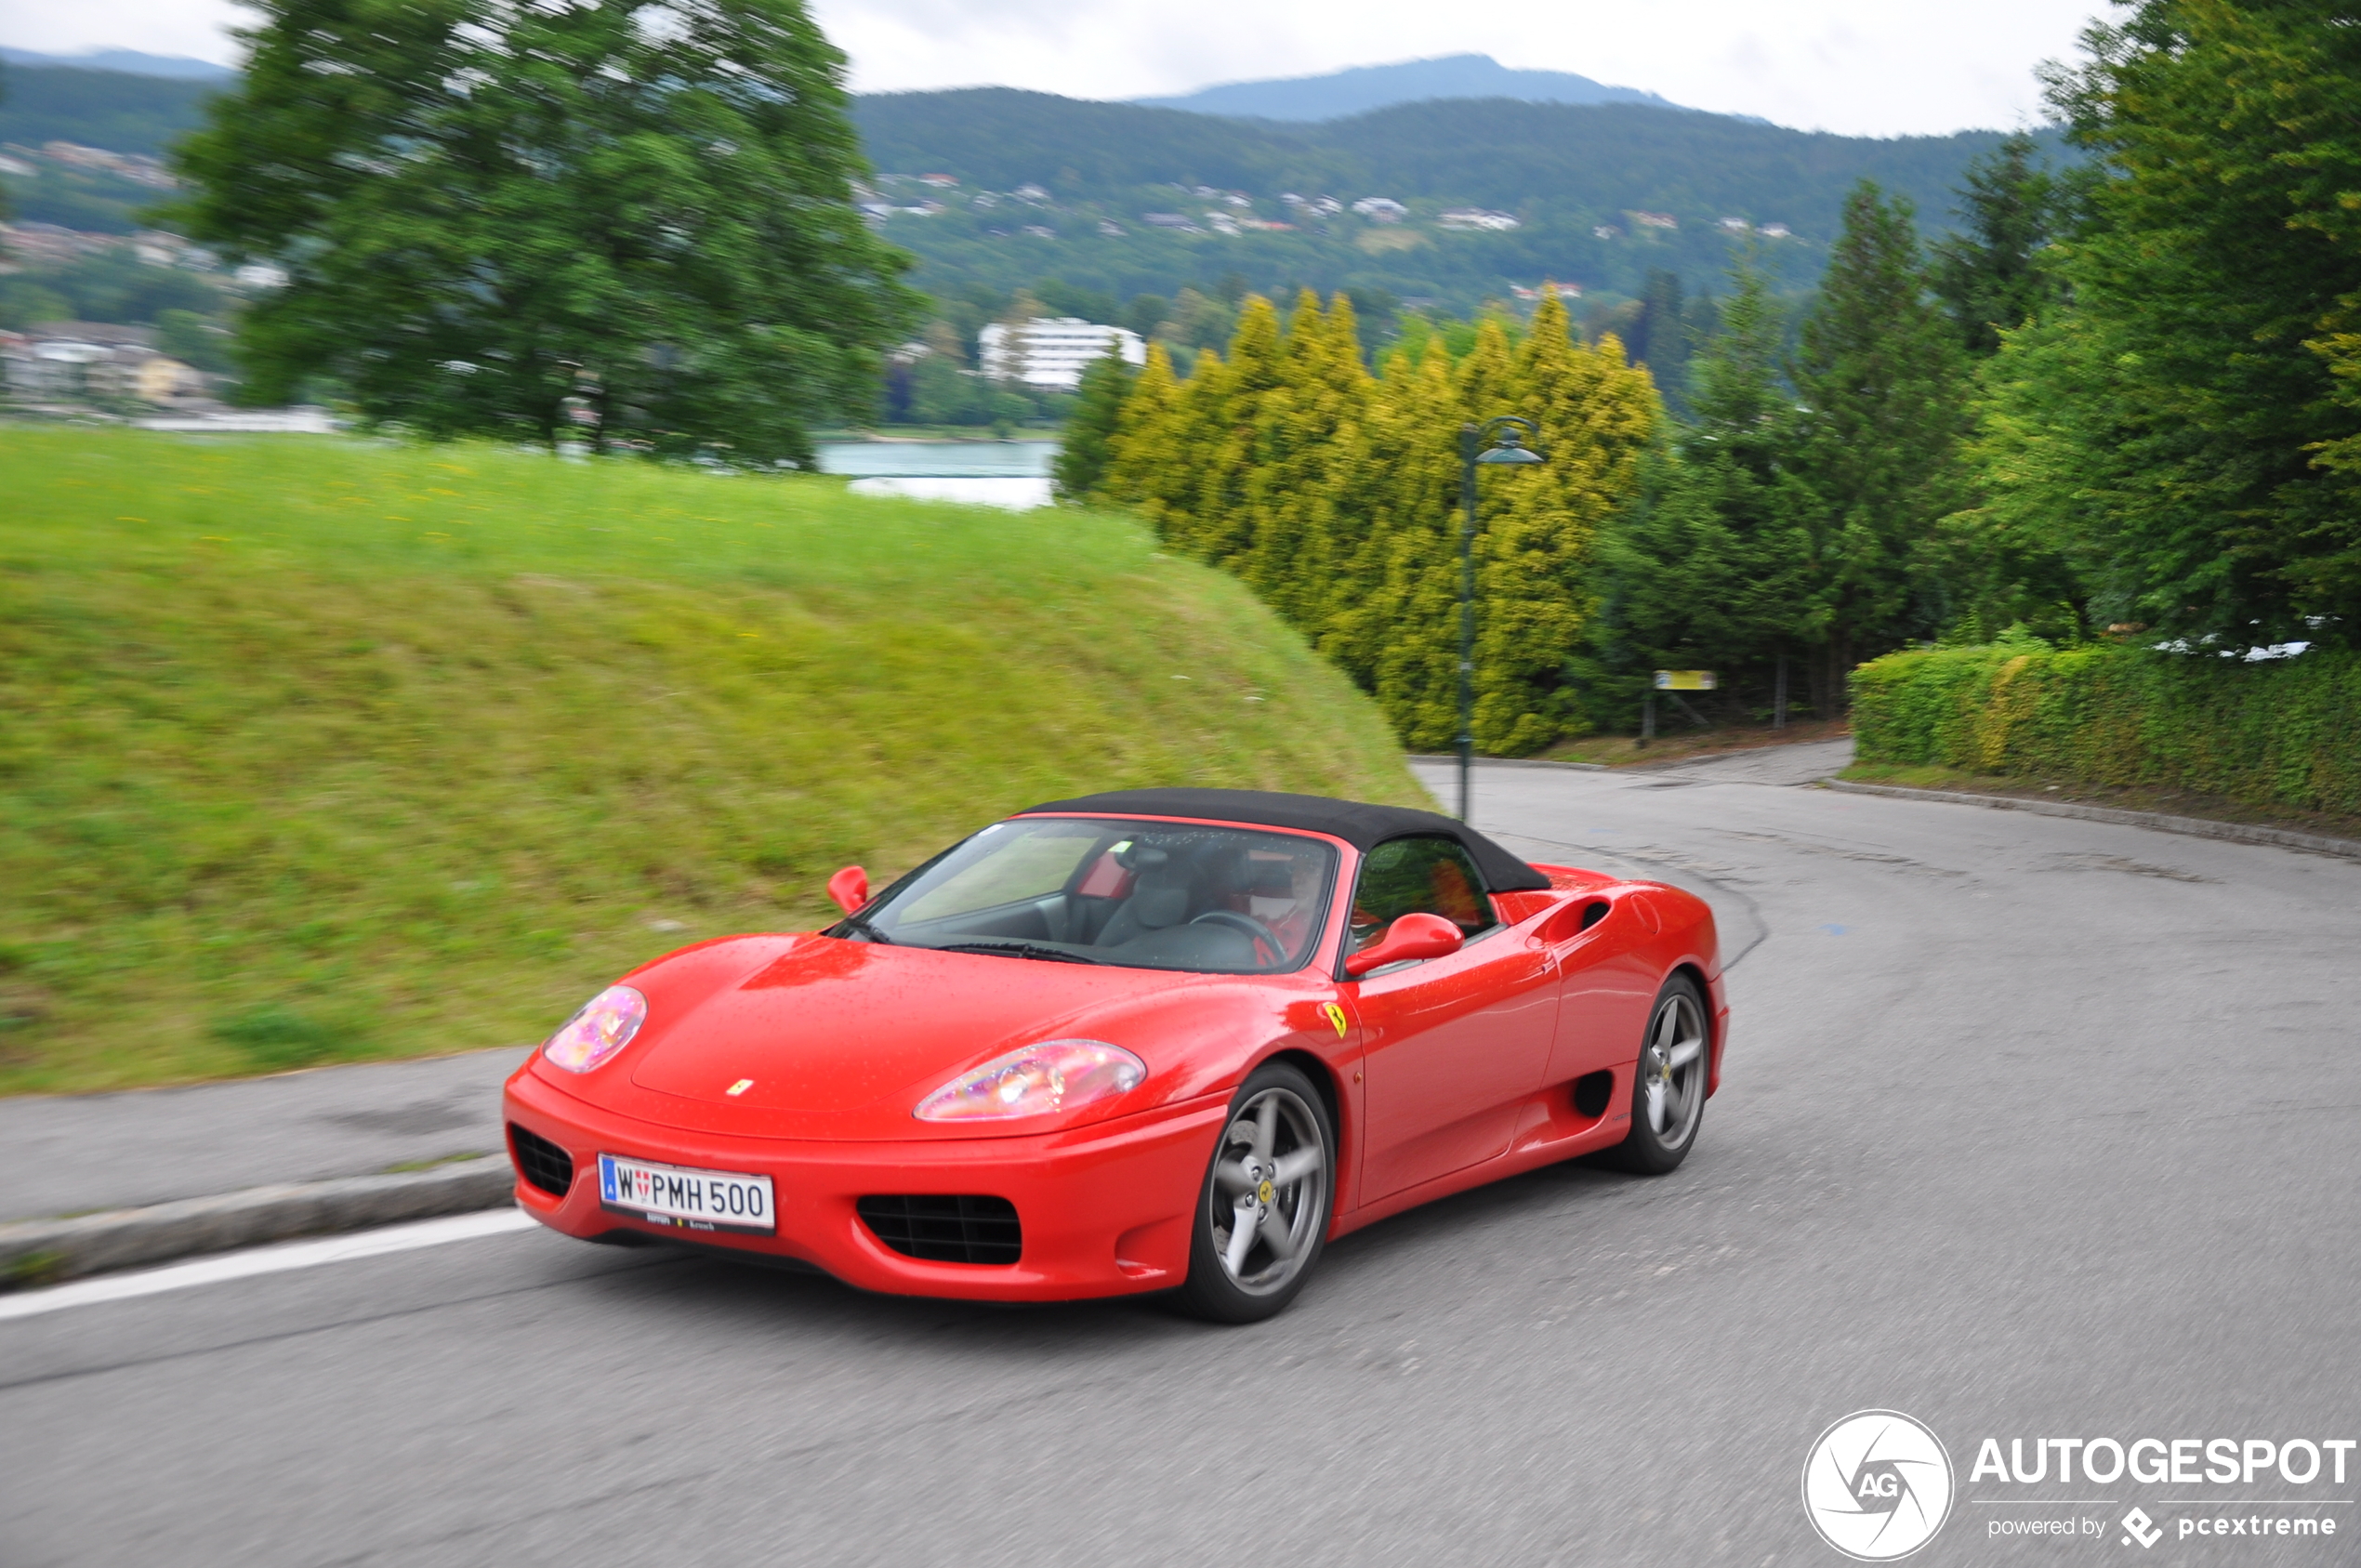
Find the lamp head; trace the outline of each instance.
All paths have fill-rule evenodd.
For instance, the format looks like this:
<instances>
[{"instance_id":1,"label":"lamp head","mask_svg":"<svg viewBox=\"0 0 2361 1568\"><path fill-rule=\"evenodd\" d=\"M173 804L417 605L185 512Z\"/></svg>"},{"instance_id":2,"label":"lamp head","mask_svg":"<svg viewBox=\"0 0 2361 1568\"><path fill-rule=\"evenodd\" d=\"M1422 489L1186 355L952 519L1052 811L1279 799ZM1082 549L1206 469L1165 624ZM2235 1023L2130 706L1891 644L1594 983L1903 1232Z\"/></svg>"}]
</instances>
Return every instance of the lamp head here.
<instances>
[{"instance_id":1,"label":"lamp head","mask_svg":"<svg viewBox=\"0 0 2361 1568\"><path fill-rule=\"evenodd\" d=\"M1479 464L1497 465L1528 465L1543 463L1545 459L1542 455L1522 446L1514 432L1504 433L1497 444L1478 456L1476 460Z\"/></svg>"}]
</instances>

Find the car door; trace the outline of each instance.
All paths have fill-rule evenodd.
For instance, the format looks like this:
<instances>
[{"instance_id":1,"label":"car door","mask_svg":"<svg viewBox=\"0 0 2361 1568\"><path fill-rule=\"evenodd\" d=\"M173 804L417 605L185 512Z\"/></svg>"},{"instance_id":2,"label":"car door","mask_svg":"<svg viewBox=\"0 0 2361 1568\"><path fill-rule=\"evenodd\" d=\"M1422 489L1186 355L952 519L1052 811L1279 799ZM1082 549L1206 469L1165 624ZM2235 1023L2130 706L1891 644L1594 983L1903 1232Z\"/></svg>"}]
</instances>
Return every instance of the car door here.
<instances>
[{"instance_id":1,"label":"car door","mask_svg":"<svg viewBox=\"0 0 2361 1568\"><path fill-rule=\"evenodd\" d=\"M1628 1069L1638 1056L1649 1007L1662 980L1650 948L1657 933L1658 920L1646 890L1619 888L1588 899L1576 900L1542 924L1538 935L1557 962L1562 997L1547 1083L1569 1082L1602 1069ZM1617 1087L1626 1092L1612 1100L1610 1116L1626 1104L1630 1082L1627 1071Z\"/></svg>"},{"instance_id":2,"label":"car door","mask_svg":"<svg viewBox=\"0 0 2361 1568\"><path fill-rule=\"evenodd\" d=\"M1477 870L1463 848L1448 837L1392 839L1370 850L1360 868L1352 912L1353 947L1375 941L1394 919L1413 911L1438 914L1459 925L1469 941L1454 955L1376 971L1345 986L1364 1032L1364 1201L1378 1199L1498 1155L1508 1149L1521 1102L1545 1083L1559 1001L1555 971L1548 951L1498 923Z\"/></svg>"}]
</instances>

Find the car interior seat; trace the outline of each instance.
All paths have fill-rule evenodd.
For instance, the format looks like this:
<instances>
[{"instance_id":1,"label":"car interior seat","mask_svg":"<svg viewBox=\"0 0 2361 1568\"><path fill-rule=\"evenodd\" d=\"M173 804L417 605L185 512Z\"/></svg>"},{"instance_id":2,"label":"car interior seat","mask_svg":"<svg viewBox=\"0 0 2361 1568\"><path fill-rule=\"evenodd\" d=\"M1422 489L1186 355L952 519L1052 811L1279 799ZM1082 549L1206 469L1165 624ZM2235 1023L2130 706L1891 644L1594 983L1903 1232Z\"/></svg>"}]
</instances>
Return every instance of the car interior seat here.
<instances>
[{"instance_id":1,"label":"car interior seat","mask_svg":"<svg viewBox=\"0 0 2361 1568\"><path fill-rule=\"evenodd\" d=\"M1136 844L1119 859L1133 875L1132 893L1109 919L1098 937L1097 946L1115 947L1148 933L1186 923L1194 911L1197 877L1188 859L1154 845Z\"/></svg>"}]
</instances>

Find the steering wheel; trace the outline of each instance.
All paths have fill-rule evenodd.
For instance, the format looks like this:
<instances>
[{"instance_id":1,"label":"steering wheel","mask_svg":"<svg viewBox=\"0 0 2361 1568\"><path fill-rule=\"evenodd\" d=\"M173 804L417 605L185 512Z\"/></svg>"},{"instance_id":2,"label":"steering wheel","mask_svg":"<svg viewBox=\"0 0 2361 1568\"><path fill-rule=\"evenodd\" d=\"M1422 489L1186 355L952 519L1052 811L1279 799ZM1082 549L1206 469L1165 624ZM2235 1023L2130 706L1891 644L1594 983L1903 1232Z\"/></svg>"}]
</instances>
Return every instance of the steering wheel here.
<instances>
[{"instance_id":1,"label":"steering wheel","mask_svg":"<svg viewBox=\"0 0 2361 1568\"><path fill-rule=\"evenodd\" d=\"M1246 934L1256 942L1267 947L1271 955L1268 962L1278 963L1286 956L1286 946L1267 926L1251 916L1238 912L1216 909L1205 912L1190 921L1190 925L1211 923L1231 928Z\"/></svg>"}]
</instances>

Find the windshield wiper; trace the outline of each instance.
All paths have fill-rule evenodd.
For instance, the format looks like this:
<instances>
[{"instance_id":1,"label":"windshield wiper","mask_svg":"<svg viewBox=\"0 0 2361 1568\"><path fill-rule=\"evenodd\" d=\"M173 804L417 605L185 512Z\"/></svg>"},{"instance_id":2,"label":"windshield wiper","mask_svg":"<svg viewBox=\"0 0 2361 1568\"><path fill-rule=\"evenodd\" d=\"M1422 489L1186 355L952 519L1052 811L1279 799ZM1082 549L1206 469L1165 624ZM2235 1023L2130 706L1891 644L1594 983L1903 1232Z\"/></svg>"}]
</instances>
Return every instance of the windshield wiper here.
<instances>
[{"instance_id":1,"label":"windshield wiper","mask_svg":"<svg viewBox=\"0 0 2361 1568\"><path fill-rule=\"evenodd\" d=\"M849 927L866 933L873 942L889 945L895 945L891 939L864 916L857 914L848 914L838 923L841 927Z\"/></svg>"},{"instance_id":2,"label":"windshield wiper","mask_svg":"<svg viewBox=\"0 0 2361 1568\"><path fill-rule=\"evenodd\" d=\"M1018 956L1030 959L1097 965L1104 964L1103 960L1062 949L1020 941L1006 942L975 942L945 944L936 947L936 951L970 952Z\"/></svg>"}]
</instances>

